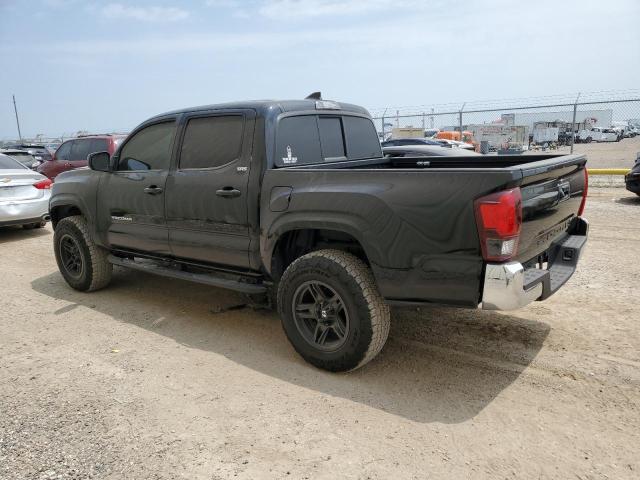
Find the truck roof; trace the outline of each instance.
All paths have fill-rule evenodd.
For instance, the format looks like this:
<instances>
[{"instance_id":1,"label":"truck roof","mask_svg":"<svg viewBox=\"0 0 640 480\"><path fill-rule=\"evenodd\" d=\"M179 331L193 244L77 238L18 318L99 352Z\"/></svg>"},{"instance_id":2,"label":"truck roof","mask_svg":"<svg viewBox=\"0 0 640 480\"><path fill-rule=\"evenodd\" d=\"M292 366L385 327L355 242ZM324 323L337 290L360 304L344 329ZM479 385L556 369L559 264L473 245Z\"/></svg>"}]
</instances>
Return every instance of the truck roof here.
<instances>
[{"instance_id":1,"label":"truck roof","mask_svg":"<svg viewBox=\"0 0 640 480\"><path fill-rule=\"evenodd\" d=\"M259 116L276 116L283 112L306 111L314 110L330 112L335 111L363 114L369 116L369 112L365 108L352 104L325 100L307 99L301 100L260 100L233 102L207 105L175 110L154 116L150 120L170 115L203 111L227 109L251 109L255 110ZM340 108L327 109L320 106L323 102L335 104Z\"/></svg>"}]
</instances>

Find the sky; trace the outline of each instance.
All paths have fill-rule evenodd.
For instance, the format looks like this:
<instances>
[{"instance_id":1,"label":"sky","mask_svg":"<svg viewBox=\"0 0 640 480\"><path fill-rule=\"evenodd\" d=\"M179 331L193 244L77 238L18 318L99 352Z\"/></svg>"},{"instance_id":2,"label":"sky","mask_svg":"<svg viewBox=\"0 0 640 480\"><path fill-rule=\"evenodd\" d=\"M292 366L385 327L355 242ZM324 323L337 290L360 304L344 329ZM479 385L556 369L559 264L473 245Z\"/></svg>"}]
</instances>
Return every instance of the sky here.
<instances>
[{"instance_id":1,"label":"sky","mask_svg":"<svg viewBox=\"0 0 640 480\"><path fill-rule=\"evenodd\" d=\"M237 100L301 98L320 89L324 98L359 104L371 109L480 100L531 97L586 91L640 89L640 1L636 0L527 0L190 0L83 1L79 0L0 0L0 139L17 137L11 95L16 95L23 136L57 136L83 130L92 132L127 131L151 116L172 109Z\"/></svg>"}]
</instances>

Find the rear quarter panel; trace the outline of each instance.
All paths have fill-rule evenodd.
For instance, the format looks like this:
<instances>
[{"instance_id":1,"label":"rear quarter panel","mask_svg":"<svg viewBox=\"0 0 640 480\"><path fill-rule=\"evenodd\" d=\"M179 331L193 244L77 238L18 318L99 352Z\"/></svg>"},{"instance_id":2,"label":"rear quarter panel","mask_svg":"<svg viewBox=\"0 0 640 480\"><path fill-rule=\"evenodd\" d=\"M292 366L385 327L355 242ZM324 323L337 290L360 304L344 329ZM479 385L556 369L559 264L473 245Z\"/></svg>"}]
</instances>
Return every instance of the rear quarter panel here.
<instances>
[{"instance_id":1,"label":"rear quarter panel","mask_svg":"<svg viewBox=\"0 0 640 480\"><path fill-rule=\"evenodd\" d=\"M517 183L518 173L502 169L454 169L421 169L301 170L285 169L267 170L264 177L261 207L261 253L264 264L268 268L276 241L284 232L295 229L313 228L343 231L352 235L361 243L374 272L380 291L385 298L410 299L464 305L477 305L483 264L481 256L473 206L473 199L506 185ZM275 187L290 187L292 191L288 210L273 213L270 208L271 193Z\"/></svg>"}]
</instances>

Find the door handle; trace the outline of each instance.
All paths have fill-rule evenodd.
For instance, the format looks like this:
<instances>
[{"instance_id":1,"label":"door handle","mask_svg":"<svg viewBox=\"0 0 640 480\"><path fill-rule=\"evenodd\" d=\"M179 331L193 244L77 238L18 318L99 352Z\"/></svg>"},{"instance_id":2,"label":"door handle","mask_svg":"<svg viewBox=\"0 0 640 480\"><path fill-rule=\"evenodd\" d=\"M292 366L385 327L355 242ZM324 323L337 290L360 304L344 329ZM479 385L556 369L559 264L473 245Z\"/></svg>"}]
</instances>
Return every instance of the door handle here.
<instances>
[{"instance_id":1,"label":"door handle","mask_svg":"<svg viewBox=\"0 0 640 480\"><path fill-rule=\"evenodd\" d=\"M151 195L155 195L159 194L163 192L163 190L162 188L155 185L151 185L143 189L144 192Z\"/></svg>"},{"instance_id":2,"label":"door handle","mask_svg":"<svg viewBox=\"0 0 640 480\"><path fill-rule=\"evenodd\" d=\"M221 197L230 198L237 197L241 195L241 194L240 190L238 190L232 187L225 187L222 189L220 189L216 191L216 195Z\"/></svg>"}]
</instances>

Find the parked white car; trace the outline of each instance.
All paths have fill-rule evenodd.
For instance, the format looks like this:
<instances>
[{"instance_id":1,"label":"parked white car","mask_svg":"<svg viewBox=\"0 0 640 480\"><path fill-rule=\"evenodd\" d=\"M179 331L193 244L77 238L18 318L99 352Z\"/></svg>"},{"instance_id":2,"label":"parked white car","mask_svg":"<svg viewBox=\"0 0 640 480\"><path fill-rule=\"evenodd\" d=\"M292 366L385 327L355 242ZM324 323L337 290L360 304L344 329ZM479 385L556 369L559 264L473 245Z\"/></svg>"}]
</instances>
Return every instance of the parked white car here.
<instances>
[{"instance_id":1,"label":"parked white car","mask_svg":"<svg viewBox=\"0 0 640 480\"><path fill-rule=\"evenodd\" d=\"M15 159L0 153L0 227L11 225L21 225L26 229L43 227L50 218L48 211L48 205L51 194L51 180L43 175L28 168Z\"/></svg>"},{"instance_id":2,"label":"parked white car","mask_svg":"<svg viewBox=\"0 0 640 480\"><path fill-rule=\"evenodd\" d=\"M620 121L613 121L611 127L611 128L620 130L623 138L633 138L638 134L636 130L628 122Z\"/></svg>"},{"instance_id":3,"label":"parked white car","mask_svg":"<svg viewBox=\"0 0 640 480\"><path fill-rule=\"evenodd\" d=\"M578 140L583 143L598 142L614 142L619 141L619 137L618 132L612 129L599 127L594 127L590 130L581 130L578 135Z\"/></svg>"},{"instance_id":4,"label":"parked white car","mask_svg":"<svg viewBox=\"0 0 640 480\"><path fill-rule=\"evenodd\" d=\"M464 142L439 138L435 140L441 141L447 144L453 148L458 148L468 150L474 150L474 145Z\"/></svg>"}]
</instances>

